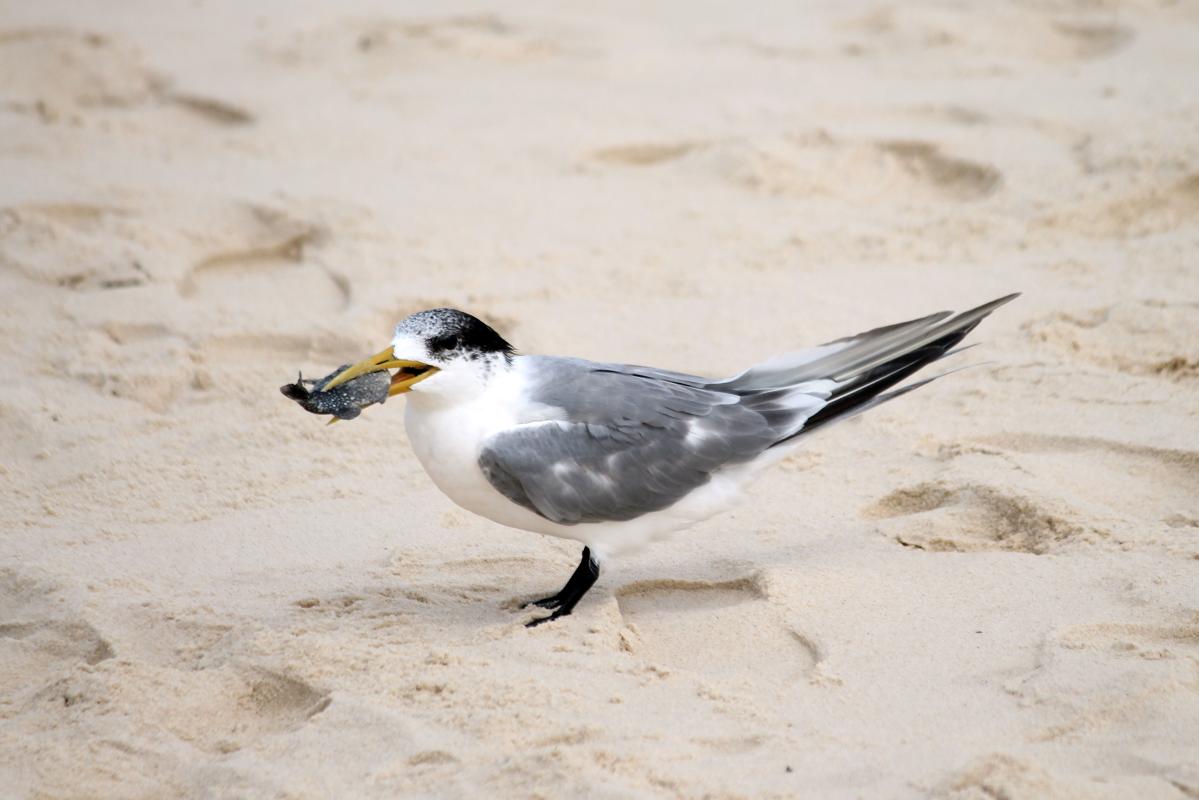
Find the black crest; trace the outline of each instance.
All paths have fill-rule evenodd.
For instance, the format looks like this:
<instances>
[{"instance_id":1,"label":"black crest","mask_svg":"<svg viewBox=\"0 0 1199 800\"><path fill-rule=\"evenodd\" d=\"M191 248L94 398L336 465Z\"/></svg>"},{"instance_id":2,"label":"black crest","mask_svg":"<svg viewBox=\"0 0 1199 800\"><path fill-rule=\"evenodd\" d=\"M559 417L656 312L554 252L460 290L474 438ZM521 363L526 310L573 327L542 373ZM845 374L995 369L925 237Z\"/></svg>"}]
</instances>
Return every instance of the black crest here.
<instances>
[{"instance_id":1,"label":"black crest","mask_svg":"<svg viewBox=\"0 0 1199 800\"><path fill-rule=\"evenodd\" d=\"M419 312L408 317L397 326L397 333L409 334L424 339L431 355L449 359L456 353L469 355L480 354L501 354L507 359L515 353L513 346L491 327L472 315L455 309L439 308Z\"/></svg>"}]
</instances>

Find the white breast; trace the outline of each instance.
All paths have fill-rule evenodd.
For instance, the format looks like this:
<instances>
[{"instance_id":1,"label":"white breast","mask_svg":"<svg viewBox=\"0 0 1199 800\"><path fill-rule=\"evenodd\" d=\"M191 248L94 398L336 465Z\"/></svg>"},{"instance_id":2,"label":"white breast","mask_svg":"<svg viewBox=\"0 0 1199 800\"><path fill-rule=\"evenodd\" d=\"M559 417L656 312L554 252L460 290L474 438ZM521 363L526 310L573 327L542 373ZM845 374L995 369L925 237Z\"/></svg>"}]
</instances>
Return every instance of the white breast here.
<instances>
[{"instance_id":1,"label":"white breast","mask_svg":"<svg viewBox=\"0 0 1199 800\"><path fill-rule=\"evenodd\" d=\"M459 506L504 525L537 532L574 538L566 527L555 524L514 503L494 489L483 474L478 463L483 442L491 436L524 421L517 401L519 394L517 376L498 377L487 390L464 402L449 403L414 392L408 396L405 412L405 424L414 453L438 488Z\"/></svg>"}]
</instances>

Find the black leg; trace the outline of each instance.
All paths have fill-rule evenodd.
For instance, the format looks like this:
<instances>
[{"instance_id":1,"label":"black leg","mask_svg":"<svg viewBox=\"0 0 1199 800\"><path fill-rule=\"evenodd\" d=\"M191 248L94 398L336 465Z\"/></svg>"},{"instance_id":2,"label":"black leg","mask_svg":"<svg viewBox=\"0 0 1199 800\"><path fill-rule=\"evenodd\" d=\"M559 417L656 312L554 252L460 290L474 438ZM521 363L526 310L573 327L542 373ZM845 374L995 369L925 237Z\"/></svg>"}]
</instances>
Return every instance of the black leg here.
<instances>
[{"instance_id":1,"label":"black leg","mask_svg":"<svg viewBox=\"0 0 1199 800\"><path fill-rule=\"evenodd\" d=\"M589 548L585 547L579 564L574 571L563 588L557 594L528 602L521 605L522 610L532 605L548 609L554 609L562 605L566 598L572 596L579 584L588 580L594 583L595 577L589 577L592 570L591 565L592 561Z\"/></svg>"},{"instance_id":2,"label":"black leg","mask_svg":"<svg viewBox=\"0 0 1199 800\"><path fill-rule=\"evenodd\" d=\"M534 605L549 609L554 609L552 614L546 617L536 619L526 623L526 627L534 627L541 624L570 614L575 606L590 589L598 579L600 570L599 563L592 556L589 548L585 547L579 564L564 587L555 595L525 604L522 608Z\"/></svg>"}]
</instances>

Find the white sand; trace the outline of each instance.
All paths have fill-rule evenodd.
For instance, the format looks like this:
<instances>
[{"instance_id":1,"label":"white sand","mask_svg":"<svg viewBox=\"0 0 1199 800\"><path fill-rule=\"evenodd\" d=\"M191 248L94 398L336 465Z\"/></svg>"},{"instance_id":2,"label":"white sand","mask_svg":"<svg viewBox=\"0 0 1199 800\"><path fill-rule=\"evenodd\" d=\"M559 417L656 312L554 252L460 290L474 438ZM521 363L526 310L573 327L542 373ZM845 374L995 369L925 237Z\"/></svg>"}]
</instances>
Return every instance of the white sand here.
<instances>
[{"instance_id":1,"label":"white sand","mask_svg":"<svg viewBox=\"0 0 1199 800\"><path fill-rule=\"evenodd\" d=\"M5 797L731 797L1196 798L1199 787L1199 7L1193 2L898 3L558 4L209 2L55 2L5 3L0 34L0 480L0 793ZM575 546L499 527L452 507L409 456L399 400L329 429L278 395L279 384L377 351L406 312L450 303L491 320L526 352L558 352L724 375L769 355L944 308L961 308L1016 290L1027 293L982 326L968 360L987 362L818 437L755 488L752 503L611 568L569 621L526 631L515 602L557 588L578 559Z\"/></svg>"}]
</instances>

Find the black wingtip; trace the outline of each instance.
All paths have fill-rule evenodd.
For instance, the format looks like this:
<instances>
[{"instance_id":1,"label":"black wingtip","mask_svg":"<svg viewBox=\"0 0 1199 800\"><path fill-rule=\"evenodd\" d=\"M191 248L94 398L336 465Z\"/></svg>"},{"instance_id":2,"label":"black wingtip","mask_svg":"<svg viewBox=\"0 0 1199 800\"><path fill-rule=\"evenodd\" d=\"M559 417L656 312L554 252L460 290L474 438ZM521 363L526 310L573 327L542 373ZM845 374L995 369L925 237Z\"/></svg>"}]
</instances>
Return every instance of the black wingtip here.
<instances>
[{"instance_id":1,"label":"black wingtip","mask_svg":"<svg viewBox=\"0 0 1199 800\"><path fill-rule=\"evenodd\" d=\"M997 309L1020 296L1021 292L1015 292L959 313L940 325L936 330L948 331L958 329L970 330Z\"/></svg>"},{"instance_id":2,"label":"black wingtip","mask_svg":"<svg viewBox=\"0 0 1199 800\"><path fill-rule=\"evenodd\" d=\"M1014 292L983 304L962 314L968 314L978 312L983 312L988 313L1010 302L1020 296L1023 292Z\"/></svg>"},{"instance_id":3,"label":"black wingtip","mask_svg":"<svg viewBox=\"0 0 1199 800\"><path fill-rule=\"evenodd\" d=\"M999 298L984 305L983 307L989 307L993 309L1000 307L1014 300L1022 295L1022 292L1017 291Z\"/></svg>"},{"instance_id":4,"label":"black wingtip","mask_svg":"<svg viewBox=\"0 0 1199 800\"><path fill-rule=\"evenodd\" d=\"M936 376L884 394L886 390L898 384L924 367L946 356L994 310L1019 296L1016 292L960 313L934 327L930 333L936 337L913 349L900 353L893 358L855 376L840 387L825 406L806 420L801 430L779 441L777 445L809 432L831 421L847 417L931 382Z\"/></svg>"}]
</instances>

